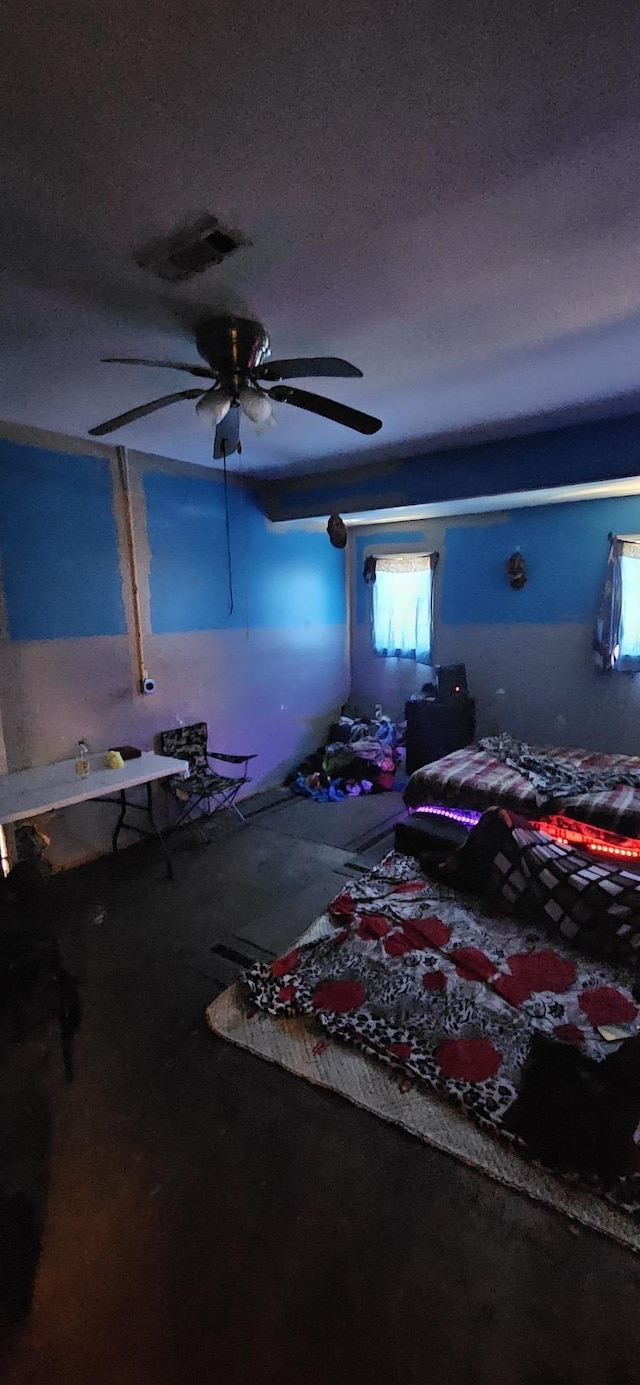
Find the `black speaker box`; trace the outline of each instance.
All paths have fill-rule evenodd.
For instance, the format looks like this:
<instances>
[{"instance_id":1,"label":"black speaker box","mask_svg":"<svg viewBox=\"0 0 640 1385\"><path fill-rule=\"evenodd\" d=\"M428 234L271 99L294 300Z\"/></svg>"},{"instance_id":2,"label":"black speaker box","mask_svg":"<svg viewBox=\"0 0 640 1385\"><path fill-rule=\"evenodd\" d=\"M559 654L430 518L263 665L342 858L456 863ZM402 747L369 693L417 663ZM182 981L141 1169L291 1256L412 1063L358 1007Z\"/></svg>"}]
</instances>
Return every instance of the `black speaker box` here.
<instances>
[{"instance_id":1,"label":"black speaker box","mask_svg":"<svg viewBox=\"0 0 640 1385\"><path fill-rule=\"evenodd\" d=\"M437 684L436 701L447 703L462 697L466 697L468 692L466 670L466 666L461 664L435 666Z\"/></svg>"}]
</instances>

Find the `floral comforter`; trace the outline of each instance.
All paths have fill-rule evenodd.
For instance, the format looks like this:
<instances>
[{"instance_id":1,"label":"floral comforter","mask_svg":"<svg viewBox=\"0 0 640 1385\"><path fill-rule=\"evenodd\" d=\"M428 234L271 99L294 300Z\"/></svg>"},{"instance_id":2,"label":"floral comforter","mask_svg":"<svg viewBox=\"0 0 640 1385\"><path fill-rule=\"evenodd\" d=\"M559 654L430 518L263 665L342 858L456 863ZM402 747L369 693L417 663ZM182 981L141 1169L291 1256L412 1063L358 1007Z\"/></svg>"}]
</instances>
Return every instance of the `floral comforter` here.
<instances>
[{"instance_id":1,"label":"floral comforter","mask_svg":"<svg viewBox=\"0 0 640 1385\"><path fill-rule=\"evenodd\" d=\"M550 940L542 925L527 926L472 906L446 885L424 878L415 860L392 852L373 873L348 885L329 907L335 934L299 947L270 964L259 964L245 974L243 980L254 1005L275 1016L312 1015L327 1032L401 1068L444 1095L462 1104L475 1118L500 1131L504 1115L515 1098L524 1063L535 1028L581 1048L594 1059L602 1059L615 1049L597 1033L596 1025L623 1022L631 1032L640 1032L640 1011L632 996L632 973L582 958L560 939ZM640 1172L621 1181L614 1199L640 1213Z\"/></svg>"}]
</instances>

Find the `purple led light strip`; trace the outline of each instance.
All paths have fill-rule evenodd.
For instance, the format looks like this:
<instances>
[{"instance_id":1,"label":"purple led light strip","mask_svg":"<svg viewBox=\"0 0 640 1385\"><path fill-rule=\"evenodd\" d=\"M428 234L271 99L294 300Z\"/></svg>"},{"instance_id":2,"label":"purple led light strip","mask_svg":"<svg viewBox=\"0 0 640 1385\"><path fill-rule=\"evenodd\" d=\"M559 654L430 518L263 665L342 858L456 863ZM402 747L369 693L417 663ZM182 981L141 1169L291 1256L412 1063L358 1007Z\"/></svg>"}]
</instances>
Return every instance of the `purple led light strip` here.
<instances>
[{"instance_id":1,"label":"purple led light strip","mask_svg":"<svg viewBox=\"0 0 640 1385\"><path fill-rule=\"evenodd\" d=\"M411 813L420 814L430 814L444 817L460 823L468 827L474 827L480 819L481 815L479 811L468 809L461 809L446 807L443 805L422 805L410 810Z\"/></svg>"}]
</instances>

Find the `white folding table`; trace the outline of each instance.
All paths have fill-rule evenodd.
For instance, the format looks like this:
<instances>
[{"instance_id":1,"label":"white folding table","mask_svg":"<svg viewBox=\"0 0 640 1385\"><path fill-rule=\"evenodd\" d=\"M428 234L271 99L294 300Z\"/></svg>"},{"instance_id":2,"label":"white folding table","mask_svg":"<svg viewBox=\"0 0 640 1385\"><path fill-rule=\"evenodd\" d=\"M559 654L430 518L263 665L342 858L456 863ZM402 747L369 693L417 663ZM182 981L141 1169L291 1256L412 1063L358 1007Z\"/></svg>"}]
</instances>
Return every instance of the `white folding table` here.
<instances>
[{"instance_id":1,"label":"white folding table","mask_svg":"<svg viewBox=\"0 0 640 1385\"><path fill-rule=\"evenodd\" d=\"M90 756L91 772L83 777L76 775L76 759L0 775L0 824L5 826L58 809L93 800L101 800L115 803L120 810L112 838L112 848L116 852L121 831L132 831L140 835L156 835L166 858L168 875L172 879L172 867L167 847L153 814L152 786L154 781L178 775L186 777L190 767L185 761L144 751L140 756L129 760L120 769L105 769L104 754ZM145 802L137 803L127 798L127 791L137 786L146 786ZM127 813L145 814L151 829L127 822Z\"/></svg>"}]
</instances>

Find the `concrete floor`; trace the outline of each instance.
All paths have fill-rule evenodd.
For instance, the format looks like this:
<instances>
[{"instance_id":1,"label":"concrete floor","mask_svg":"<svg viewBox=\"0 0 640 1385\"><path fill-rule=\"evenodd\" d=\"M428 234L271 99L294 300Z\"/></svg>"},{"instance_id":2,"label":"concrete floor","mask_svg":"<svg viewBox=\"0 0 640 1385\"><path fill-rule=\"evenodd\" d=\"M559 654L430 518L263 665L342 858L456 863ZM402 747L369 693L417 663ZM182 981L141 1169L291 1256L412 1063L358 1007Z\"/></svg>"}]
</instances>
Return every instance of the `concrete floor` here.
<instances>
[{"instance_id":1,"label":"concrete floor","mask_svg":"<svg viewBox=\"0 0 640 1385\"><path fill-rule=\"evenodd\" d=\"M136 848L57 881L67 922L67 947L84 972L85 1023L76 1043L76 1081L68 1088L61 1079L55 1030L44 1029L0 1054L0 1185L24 1190L42 1215L42 1242L29 1317L4 1336L4 1378L13 1385L188 1385L213 1380L235 1385L361 1385L377 1382L441 1385L626 1385L640 1378L640 1261L624 1250L505 1189L348 1104L214 1038L205 1027L204 1009L217 990L210 946L230 933L279 950L298 934L341 886L352 843L376 827L355 804L302 805L293 831L295 808L257 815L246 829L219 823L206 847L177 843L175 886L168 884L154 847Z\"/></svg>"}]
</instances>

